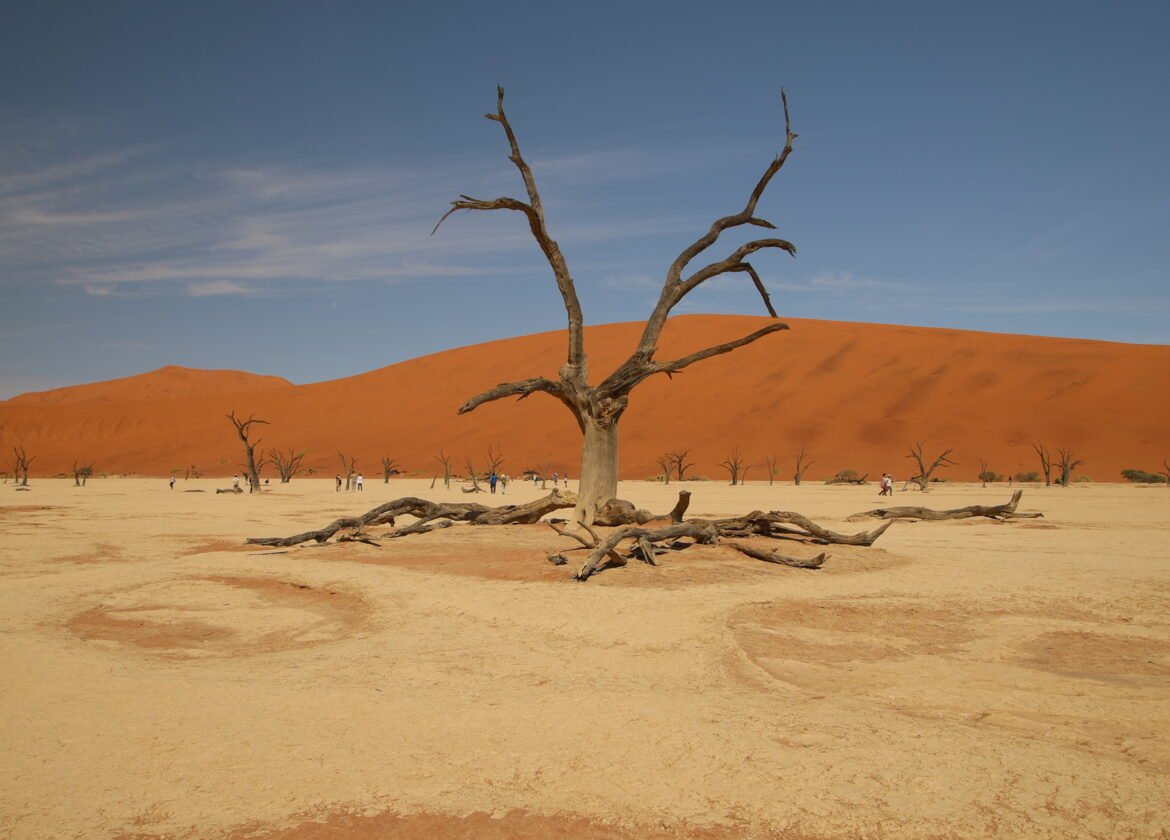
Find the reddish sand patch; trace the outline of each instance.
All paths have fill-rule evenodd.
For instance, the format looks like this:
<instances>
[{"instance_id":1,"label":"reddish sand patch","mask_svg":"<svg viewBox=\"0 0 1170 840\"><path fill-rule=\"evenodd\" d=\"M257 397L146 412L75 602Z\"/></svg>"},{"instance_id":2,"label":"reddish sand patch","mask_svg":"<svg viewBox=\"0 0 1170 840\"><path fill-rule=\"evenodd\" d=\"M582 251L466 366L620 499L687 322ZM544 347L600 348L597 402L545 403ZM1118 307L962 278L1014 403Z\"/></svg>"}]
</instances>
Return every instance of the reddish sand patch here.
<instances>
[{"instance_id":1,"label":"reddish sand patch","mask_svg":"<svg viewBox=\"0 0 1170 840\"><path fill-rule=\"evenodd\" d=\"M366 622L370 609L361 599L334 589L316 588L293 582L259 578L207 577L162 582L138 587L107 595L102 604L70 618L66 626L82 639L109 641L146 650L166 658L181 659L236 656L310 647L348 637Z\"/></svg>"}]
</instances>

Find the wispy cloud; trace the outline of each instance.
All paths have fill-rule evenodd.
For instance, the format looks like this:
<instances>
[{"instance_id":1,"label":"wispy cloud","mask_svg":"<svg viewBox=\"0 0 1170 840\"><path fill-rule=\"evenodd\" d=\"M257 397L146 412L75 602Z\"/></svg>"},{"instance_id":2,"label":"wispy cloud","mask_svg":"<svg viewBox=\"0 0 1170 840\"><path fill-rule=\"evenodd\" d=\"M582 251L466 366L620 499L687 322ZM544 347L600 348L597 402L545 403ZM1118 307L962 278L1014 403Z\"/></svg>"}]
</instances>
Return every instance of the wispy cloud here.
<instances>
[{"instance_id":1,"label":"wispy cloud","mask_svg":"<svg viewBox=\"0 0 1170 840\"><path fill-rule=\"evenodd\" d=\"M233 281L223 280L215 280L210 282L200 283L189 283L186 287L187 294L192 297L203 297L233 295L243 295L252 294L254 290Z\"/></svg>"},{"instance_id":2,"label":"wispy cloud","mask_svg":"<svg viewBox=\"0 0 1170 840\"><path fill-rule=\"evenodd\" d=\"M884 280L858 275L851 271L821 271L805 282L795 282L785 281L769 284L770 287L782 291L835 296L839 297L869 292L908 291L915 288L914 284Z\"/></svg>"},{"instance_id":3,"label":"wispy cloud","mask_svg":"<svg viewBox=\"0 0 1170 840\"><path fill-rule=\"evenodd\" d=\"M425 278L519 275L545 270L526 225L505 213L480 214L474 226L449 220L438 236L430 235L435 222L458 188L498 194L506 183L520 187L512 172L477 159L432 166L334 169L284 166L223 167L192 165L183 170L152 157L150 148L133 148L51 165L0 180L0 263L8 277L23 276L81 288L87 295L106 296L144 286L190 296L256 294L283 284L364 281L401 282ZM593 243L670 233L694 220L669 219L579 218L557 225L557 234L578 243ZM591 172L608 178L645 177L645 162L632 153L610 152L542 160L549 177L573 178Z\"/></svg>"}]
</instances>

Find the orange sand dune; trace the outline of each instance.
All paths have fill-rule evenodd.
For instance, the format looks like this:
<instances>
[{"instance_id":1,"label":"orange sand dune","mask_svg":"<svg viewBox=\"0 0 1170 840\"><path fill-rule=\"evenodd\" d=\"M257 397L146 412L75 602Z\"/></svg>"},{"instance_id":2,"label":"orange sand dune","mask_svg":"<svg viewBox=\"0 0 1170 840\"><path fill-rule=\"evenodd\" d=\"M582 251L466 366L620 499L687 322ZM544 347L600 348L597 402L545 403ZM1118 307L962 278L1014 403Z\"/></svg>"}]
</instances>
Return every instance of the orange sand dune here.
<instances>
[{"instance_id":1,"label":"orange sand dune","mask_svg":"<svg viewBox=\"0 0 1170 840\"><path fill-rule=\"evenodd\" d=\"M999 473L1039 469L1030 443L1041 440L1052 450L1070 446L1084 463L1079 472L1098 481L1118 481L1121 468L1155 469L1170 453L1170 347L793 319L790 328L734 353L699 363L672 380L658 376L635 391L622 424L622 477L639 478L656 474L655 457L670 449L689 449L695 475L723 477L719 465L737 445L751 466L748 479L765 480L764 458L776 454L782 479L791 479L793 457L803 441L815 462L805 479L820 479L841 469L910 475L907 445L920 439L929 454L950 447L957 465L938 474L958 480L975 480L981 458ZM441 449L462 469L465 455L481 463L489 445L501 447L509 473L550 460L553 468L577 476L581 438L566 408L544 395L485 405L468 415L455 414L462 401L501 382L541 375L553 377L564 357L565 333L550 332L451 350L334 381L296 386L275 377L166 368L136 377L17 397L0 404L0 442L6 455L17 442L35 456L33 475L64 472L75 459L94 463L98 472L161 475L194 464L206 475L231 474L241 462L241 446L224 415L232 410L271 421L259 430L264 446L309 450L305 463L332 475L339 468L338 451L356 456L359 469L372 478L387 453L410 472L433 473ZM763 317L695 315L672 320L657 357L666 359L743 335L768 322ZM641 323L590 326L587 338L593 381L601 380L634 346Z\"/></svg>"}]
</instances>

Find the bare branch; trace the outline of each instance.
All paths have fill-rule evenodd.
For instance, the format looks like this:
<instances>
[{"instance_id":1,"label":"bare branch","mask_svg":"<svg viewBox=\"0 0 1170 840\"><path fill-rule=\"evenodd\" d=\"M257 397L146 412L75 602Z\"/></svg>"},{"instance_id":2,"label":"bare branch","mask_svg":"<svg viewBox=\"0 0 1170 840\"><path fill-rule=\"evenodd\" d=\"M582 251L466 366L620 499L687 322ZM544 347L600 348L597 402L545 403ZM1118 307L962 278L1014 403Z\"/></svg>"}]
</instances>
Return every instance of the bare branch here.
<instances>
[{"instance_id":1,"label":"bare branch","mask_svg":"<svg viewBox=\"0 0 1170 840\"><path fill-rule=\"evenodd\" d=\"M471 398L458 409L458 414L465 414L485 403L513 396L523 399L535 392L543 392L548 393L563 400L563 390L560 384L541 377L536 377L518 382L508 383L503 383L490 390Z\"/></svg>"},{"instance_id":2,"label":"bare branch","mask_svg":"<svg viewBox=\"0 0 1170 840\"><path fill-rule=\"evenodd\" d=\"M504 131L510 147L509 159L521 174L529 199L528 203L505 197L487 201L479 200L465 195L460 197L436 224L433 234L447 217L459 210L483 210L506 209L524 212L528 219L530 229L552 270L567 312L569 343L566 367L571 378L585 377L584 328L582 311L573 280L559 246L548 232L543 213L542 204L533 172L521 154L517 139L503 108L504 87L497 86L497 110L495 114L486 114L485 118L499 123Z\"/></svg>"},{"instance_id":3,"label":"bare branch","mask_svg":"<svg viewBox=\"0 0 1170 840\"><path fill-rule=\"evenodd\" d=\"M774 225L755 216L756 206L772 179L783 166L791 153L797 135L792 132L786 93L781 89L781 97L785 119L785 144L781 152L770 163L752 191L742 212L716 220L706 233L682 251L669 268L658 302L646 325L635 353L648 356L653 352L670 311L686 293L709 278L725 272L733 265L741 262L746 252L709 266L690 279L694 281L686 290L681 288L683 272L692 260L716 242L722 233L730 228L747 224L774 229ZM785 242L770 247L781 247L793 254L796 248ZM784 240L773 240L778 244Z\"/></svg>"}]
</instances>

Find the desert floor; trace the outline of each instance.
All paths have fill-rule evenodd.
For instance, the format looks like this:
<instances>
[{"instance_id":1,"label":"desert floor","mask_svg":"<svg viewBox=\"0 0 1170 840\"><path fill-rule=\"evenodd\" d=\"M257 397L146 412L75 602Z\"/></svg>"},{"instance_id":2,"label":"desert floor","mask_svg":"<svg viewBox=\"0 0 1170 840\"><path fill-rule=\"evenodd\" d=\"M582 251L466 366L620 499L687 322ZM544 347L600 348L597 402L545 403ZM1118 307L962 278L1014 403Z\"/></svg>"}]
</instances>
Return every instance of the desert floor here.
<instances>
[{"instance_id":1,"label":"desert floor","mask_svg":"<svg viewBox=\"0 0 1170 840\"><path fill-rule=\"evenodd\" d=\"M294 534L404 495L467 499L419 480L369 481L364 493L334 493L332 480L297 480L259 495L215 495L228 482L108 478L78 489L66 480L34 480L28 493L0 484L0 834L12 838L735 837L1167 837L1170 809L1170 489L1110 485L1026 488L1020 509L1043 511L1042 520L897 523L871 548L834 547L823 570L798 570L758 563L723 547L698 547L664 556L658 568L634 563L578 584L546 560L545 550L572 546L545 526L457 527L376 547L353 543L271 551L243 545L244 537ZM796 510L839 532L874 527L845 517L879 505L875 487L695 484L690 514L736 514L757 508ZM943 485L928 494L896 493L894 503L948 507L1008 500L1004 486ZM620 493L646 508L667 511L680 487L631 482ZM544 495L530 485L514 485L497 504ZM785 542L787 553L810 557L818 548Z\"/></svg>"}]
</instances>

